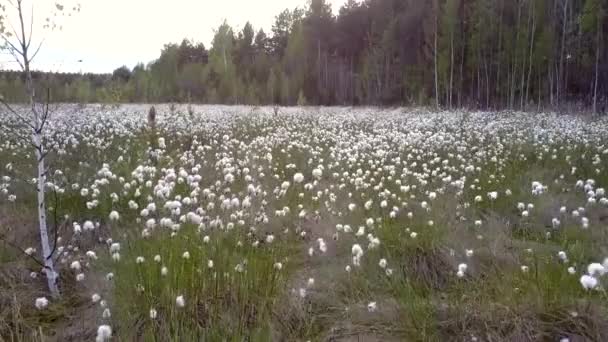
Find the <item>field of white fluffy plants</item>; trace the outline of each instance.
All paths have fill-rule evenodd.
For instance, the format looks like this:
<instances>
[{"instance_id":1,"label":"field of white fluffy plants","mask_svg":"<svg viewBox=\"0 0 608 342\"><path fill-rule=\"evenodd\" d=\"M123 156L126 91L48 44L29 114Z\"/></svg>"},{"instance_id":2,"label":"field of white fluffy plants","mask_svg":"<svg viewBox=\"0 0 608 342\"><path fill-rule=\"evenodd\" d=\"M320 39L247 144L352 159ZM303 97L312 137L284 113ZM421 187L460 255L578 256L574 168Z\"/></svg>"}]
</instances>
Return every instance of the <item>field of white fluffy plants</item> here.
<instances>
[{"instance_id":1,"label":"field of white fluffy plants","mask_svg":"<svg viewBox=\"0 0 608 342\"><path fill-rule=\"evenodd\" d=\"M6 114L1 114L0 147L0 341L608 341L608 120L546 114L358 108L288 108L156 105L156 120L149 119L149 105L96 106L60 106L45 128L47 221L59 279L60 296L49 295L41 258L36 207L36 161L25 130Z\"/></svg>"}]
</instances>

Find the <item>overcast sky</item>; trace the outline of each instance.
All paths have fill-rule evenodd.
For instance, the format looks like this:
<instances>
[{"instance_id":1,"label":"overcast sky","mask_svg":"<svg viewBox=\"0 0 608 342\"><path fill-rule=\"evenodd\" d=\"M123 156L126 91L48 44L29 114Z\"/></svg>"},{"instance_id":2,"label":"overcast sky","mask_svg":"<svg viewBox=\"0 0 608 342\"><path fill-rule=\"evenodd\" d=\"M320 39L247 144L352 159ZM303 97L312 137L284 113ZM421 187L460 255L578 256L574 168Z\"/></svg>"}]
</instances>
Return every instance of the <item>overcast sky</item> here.
<instances>
[{"instance_id":1,"label":"overcast sky","mask_svg":"<svg viewBox=\"0 0 608 342\"><path fill-rule=\"evenodd\" d=\"M43 47L33 64L34 69L50 71L71 72L110 72L123 64L131 68L139 62L146 63L157 58L163 45L170 42L178 43L184 38L202 41L208 49L213 36L213 31L226 19L235 30L240 30L248 20L253 24L256 31L261 27L268 33L276 15L286 8L305 7L308 0L80 0L81 10L69 17L57 19L64 29L44 33L45 39ZM34 2L36 23L41 23L40 18L45 17L51 12L47 5L55 4L56 0L22 0L30 8ZM10 62L10 55L2 54L0 58L0 68L15 68L17 64ZM335 14L346 0L325 0L331 3ZM35 30L34 34L42 32L41 28ZM74 2L63 1L68 6Z\"/></svg>"}]
</instances>

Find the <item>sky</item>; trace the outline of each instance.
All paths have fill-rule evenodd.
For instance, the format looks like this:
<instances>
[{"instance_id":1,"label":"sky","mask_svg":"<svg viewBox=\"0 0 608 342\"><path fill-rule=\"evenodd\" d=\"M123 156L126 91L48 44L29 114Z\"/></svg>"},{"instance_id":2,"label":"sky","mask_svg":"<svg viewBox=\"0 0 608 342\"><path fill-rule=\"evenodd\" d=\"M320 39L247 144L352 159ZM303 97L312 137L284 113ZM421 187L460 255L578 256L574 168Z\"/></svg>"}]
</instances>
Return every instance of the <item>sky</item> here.
<instances>
[{"instance_id":1,"label":"sky","mask_svg":"<svg viewBox=\"0 0 608 342\"><path fill-rule=\"evenodd\" d=\"M34 36L32 45L38 44L44 38L42 48L33 63L33 69L58 72L84 72L109 73L120 66L125 65L131 68L140 62L147 63L159 57L161 48L167 43L179 43L185 38L204 43L210 49L214 30L225 20L237 31L241 29L247 21L251 22L255 30L262 28L269 34L275 16L286 8L307 7L307 0L79 0L80 11L76 12L64 10L62 15L55 17L54 0L23 0L24 5L30 10L34 4ZM11 56L0 52L0 69L14 69L19 66L11 60ZM50 31L40 26L48 16L55 18L54 22L63 28ZM346 0L325 0L332 5L334 15ZM61 0L65 8L72 8L76 2ZM11 17L11 8L7 8L9 18L14 24L16 16Z\"/></svg>"}]
</instances>

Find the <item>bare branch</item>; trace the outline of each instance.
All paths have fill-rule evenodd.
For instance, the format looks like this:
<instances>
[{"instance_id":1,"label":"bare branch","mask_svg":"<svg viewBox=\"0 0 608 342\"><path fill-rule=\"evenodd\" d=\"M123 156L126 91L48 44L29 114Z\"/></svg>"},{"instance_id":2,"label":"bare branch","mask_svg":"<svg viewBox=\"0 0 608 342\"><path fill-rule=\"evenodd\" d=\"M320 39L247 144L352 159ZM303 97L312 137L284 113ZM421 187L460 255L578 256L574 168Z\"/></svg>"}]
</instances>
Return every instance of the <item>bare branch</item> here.
<instances>
[{"instance_id":1,"label":"bare branch","mask_svg":"<svg viewBox=\"0 0 608 342\"><path fill-rule=\"evenodd\" d=\"M28 40L26 46L26 48L30 48L28 47L30 46L33 32L34 14L34 7L32 3L31 17L30 28L30 30Z\"/></svg>"},{"instance_id":2,"label":"bare branch","mask_svg":"<svg viewBox=\"0 0 608 342\"><path fill-rule=\"evenodd\" d=\"M23 136L21 132L18 132L18 130L16 127L10 126L8 124L0 122L0 129L8 131L17 139L21 141L22 143L33 146L33 143L28 139L24 137Z\"/></svg>"},{"instance_id":3,"label":"bare branch","mask_svg":"<svg viewBox=\"0 0 608 342\"><path fill-rule=\"evenodd\" d=\"M35 51L31 57L29 58L28 63L32 62L33 60L36 56L40 50L44 42L44 38L40 43Z\"/></svg>"},{"instance_id":4,"label":"bare branch","mask_svg":"<svg viewBox=\"0 0 608 342\"><path fill-rule=\"evenodd\" d=\"M16 30L10 21L8 22L11 29L13 33L13 34L19 43L19 45L23 45L23 44L19 36L16 31Z\"/></svg>"},{"instance_id":5,"label":"bare branch","mask_svg":"<svg viewBox=\"0 0 608 342\"><path fill-rule=\"evenodd\" d=\"M35 127L25 118L12 108L7 102L0 98L0 103L4 105L9 111L12 114L20 120L22 121L22 123L26 125L35 131Z\"/></svg>"},{"instance_id":6,"label":"bare branch","mask_svg":"<svg viewBox=\"0 0 608 342\"><path fill-rule=\"evenodd\" d=\"M22 51L24 58L24 64L28 64L27 58L27 54L28 48L25 41L26 37L24 25L23 13L21 4L21 0L17 0L18 13L21 31L21 38L20 40L18 36L17 39L21 41Z\"/></svg>"},{"instance_id":7,"label":"bare branch","mask_svg":"<svg viewBox=\"0 0 608 342\"><path fill-rule=\"evenodd\" d=\"M51 88L47 87L47 94L45 103L42 105L44 106L43 111L43 116L41 122L40 129L39 127L38 133L42 133L49 117L49 113L50 93L50 89Z\"/></svg>"},{"instance_id":8,"label":"bare branch","mask_svg":"<svg viewBox=\"0 0 608 342\"><path fill-rule=\"evenodd\" d=\"M2 34L0 34L2 39L9 45L11 51L12 50L13 50L20 55L23 56L23 55L22 51L15 46L8 38L6 35Z\"/></svg>"},{"instance_id":9,"label":"bare branch","mask_svg":"<svg viewBox=\"0 0 608 342\"><path fill-rule=\"evenodd\" d=\"M10 54L13 56L14 60L18 63L22 70L25 70L24 64L22 63L20 58L17 56L16 52L20 52L17 50L15 50L9 49Z\"/></svg>"},{"instance_id":10,"label":"bare branch","mask_svg":"<svg viewBox=\"0 0 608 342\"><path fill-rule=\"evenodd\" d=\"M24 250L20 247L6 239L4 235L0 235L0 241L4 242L7 245L11 247L30 259L40 266L45 269L49 268L43 263L34 257L33 255L29 254Z\"/></svg>"},{"instance_id":11,"label":"bare branch","mask_svg":"<svg viewBox=\"0 0 608 342\"><path fill-rule=\"evenodd\" d=\"M56 251L58 242L59 229L61 227L59 226L57 214L59 205L59 201L55 187L53 187L53 191L55 204L53 207L54 232L54 242L52 250L46 258L46 260L50 260Z\"/></svg>"},{"instance_id":12,"label":"bare branch","mask_svg":"<svg viewBox=\"0 0 608 342\"><path fill-rule=\"evenodd\" d=\"M48 155L50 150L46 150L48 151L41 152L41 155L39 159L38 157L38 162L39 162L45 159L47 155ZM39 152L41 148L38 148ZM46 172L45 173L46 175Z\"/></svg>"}]
</instances>

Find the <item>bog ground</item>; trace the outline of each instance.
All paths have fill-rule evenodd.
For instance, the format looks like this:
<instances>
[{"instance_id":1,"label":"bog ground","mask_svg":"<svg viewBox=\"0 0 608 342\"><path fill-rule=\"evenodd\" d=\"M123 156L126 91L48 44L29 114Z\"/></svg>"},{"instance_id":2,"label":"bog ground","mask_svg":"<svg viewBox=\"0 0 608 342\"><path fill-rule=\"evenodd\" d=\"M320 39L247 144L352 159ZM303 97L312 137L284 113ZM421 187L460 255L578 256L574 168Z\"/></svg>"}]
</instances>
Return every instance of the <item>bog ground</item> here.
<instances>
[{"instance_id":1,"label":"bog ground","mask_svg":"<svg viewBox=\"0 0 608 342\"><path fill-rule=\"evenodd\" d=\"M61 297L53 298L47 293L45 275L33 258L40 260L35 201L35 160L26 134L19 140L17 122L0 113L0 232L0 341L604 341L608 340L608 202L608 120L548 114L469 112L432 112L420 109L223 107L219 106L156 106L156 120L149 120L149 105L97 106L59 106L48 125L46 142L49 149L46 185L49 224L60 275Z\"/></svg>"}]
</instances>

